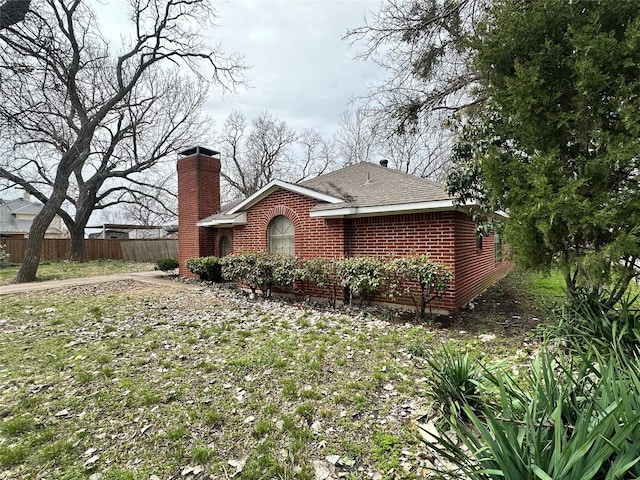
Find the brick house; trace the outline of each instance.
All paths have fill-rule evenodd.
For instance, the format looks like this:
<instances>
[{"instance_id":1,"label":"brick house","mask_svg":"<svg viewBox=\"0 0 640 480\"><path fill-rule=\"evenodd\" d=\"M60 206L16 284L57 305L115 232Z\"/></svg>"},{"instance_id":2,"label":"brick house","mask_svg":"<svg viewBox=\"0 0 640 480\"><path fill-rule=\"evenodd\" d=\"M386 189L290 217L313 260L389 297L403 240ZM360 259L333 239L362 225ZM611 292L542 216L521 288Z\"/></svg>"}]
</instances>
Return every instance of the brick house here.
<instances>
[{"instance_id":1,"label":"brick house","mask_svg":"<svg viewBox=\"0 0 640 480\"><path fill-rule=\"evenodd\" d=\"M327 257L403 255L412 253L427 254L450 268L454 277L443 299L433 306L451 312L464 306L477 295L512 269L512 263L501 259L498 235L476 238L474 223L468 213L468 207L456 207L442 184L387 168L384 161L379 165L365 162L351 166L296 184L276 180L242 201L220 207L220 161L215 151L197 147L182 153L177 163L179 208L179 273L183 276L192 276L185 266L187 258L260 250L305 257Z\"/></svg>"}]
</instances>

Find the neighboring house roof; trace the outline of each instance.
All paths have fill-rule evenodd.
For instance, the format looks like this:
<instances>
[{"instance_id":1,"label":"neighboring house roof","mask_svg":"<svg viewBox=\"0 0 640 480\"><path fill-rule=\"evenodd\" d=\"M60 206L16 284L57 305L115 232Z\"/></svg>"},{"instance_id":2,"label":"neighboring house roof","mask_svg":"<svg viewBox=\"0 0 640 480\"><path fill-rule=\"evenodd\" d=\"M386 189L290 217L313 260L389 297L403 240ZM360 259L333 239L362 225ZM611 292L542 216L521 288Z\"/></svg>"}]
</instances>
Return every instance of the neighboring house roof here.
<instances>
[{"instance_id":1,"label":"neighboring house roof","mask_svg":"<svg viewBox=\"0 0 640 480\"><path fill-rule=\"evenodd\" d=\"M42 210L42 205L38 203L33 203L22 198L18 198L7 202L7 204L12 214L21 214L36 215Z\"/></svg>"},{"instance_id":2,"label":"neighboring house roof","mask_svg":"<svg viewBox=\"0 0 640 480\"><path fill-rule=\"evenodd\" d=\"M10 235L11 234L25 234L29 233L32 223L32 219L18 219L17 214L34 216L39 213L42 208L41 204L31 202L22 198L18 198L11 200L6 200L0 199L0 234ZM61 233L60 229L50 226L47 230L48 233Z\"/></svg>"},{"instance_id":3,"label":"neighboring house roof","mask_svg":"<svg viewBox=\"0 0 640 480\"><path fill-rule=\"evenodd\" d=\"M242 201L222 207L221 211L198 222L198 226L229 226L246 223L246 210L278 189L285 189L320 201L311 211L312 217L337 217L367 215L377 215L408 212L442 210L455 208L454 199L447 192L445 185L368 162L363 162L296 184L277 180L273 181L254 194Z\"/></svg>"}]
</instances>

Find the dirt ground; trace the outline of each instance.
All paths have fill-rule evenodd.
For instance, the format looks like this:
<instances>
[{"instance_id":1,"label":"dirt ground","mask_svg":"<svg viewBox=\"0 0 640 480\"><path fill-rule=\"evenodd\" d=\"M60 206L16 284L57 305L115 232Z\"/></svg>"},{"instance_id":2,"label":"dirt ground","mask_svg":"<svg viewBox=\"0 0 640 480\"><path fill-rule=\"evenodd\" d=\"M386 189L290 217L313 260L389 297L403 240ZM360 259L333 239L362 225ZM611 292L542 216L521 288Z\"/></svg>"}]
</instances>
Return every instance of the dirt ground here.
<instances>
[{"instance_id":1,"label":"dirt ground","mask_svg":"<svg viewBox=\"0 0 640 480\"><path fill-rule=\"evenodd\" d=\"M469 307L461 310L443 322L443 327L454 330L462 330L472 334L492 333L501 336L518 338L529 336L540 323L546 321L549 316L549 306L542 305L540 300L528 293L522 276L516 273L512 273L488 289L475 299Z\"/></svg>"}]
</instances>

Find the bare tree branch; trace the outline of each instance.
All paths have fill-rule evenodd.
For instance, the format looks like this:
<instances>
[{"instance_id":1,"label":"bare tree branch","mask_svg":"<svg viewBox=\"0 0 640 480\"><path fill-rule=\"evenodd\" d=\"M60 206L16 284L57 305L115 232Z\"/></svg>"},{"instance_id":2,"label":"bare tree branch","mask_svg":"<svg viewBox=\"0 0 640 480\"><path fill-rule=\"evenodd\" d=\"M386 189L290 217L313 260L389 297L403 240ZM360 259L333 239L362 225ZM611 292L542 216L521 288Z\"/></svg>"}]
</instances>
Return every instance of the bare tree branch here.
<instances>
[{"instance_id":1,"label":"bare tree branch","mask_svg":"<svg viewBox=\"0 0 640 480\"><path fill-rule=\"evenodd\" d=\"M299 134L294 131L284 122L275 118L267 112L262 113L249 124L242 113L235 111L229 115L219 136L223 162L221 175L224 182L222 186L223 197L229 201L248 197L273 180L279 179L296 183L305 179L322 174L335 163L335 146L332 140L323 139L318 132L307 130Z\"/></svg>"},{"instance_id":2,"label":"bare tree branch","mask_svg":"<svg viewBox=\"0 0 640 480\"><path fill-rule=\"evenodd\" d=\"M215 14L204 0L130 0L131 32L115 55L102 35L90 5L80 0L32 0L32 7L23 21L0 30L0 129L14 141L14 160L31 157L34 163L18 173L3 162L2 169L20 178L18 183L38 192L46 204L33 223L24 262L18 276L19 281L33 280L38 265L40 245L47 227L66 202L76 207L73 222L67 217L67 225L75 239L79 238L101 191L112 181L125 182L138 172L153 168L159 161L201 135L201 119L198 114L208 87L214 85L230 90L239 82L244 68L239 58L222 55L218 48L207 47L204 32ZM195 83L175 73L178 69L196 79ZM172 80L186 90L186 96L170 85Z\"/></svg>"}]
</instances>

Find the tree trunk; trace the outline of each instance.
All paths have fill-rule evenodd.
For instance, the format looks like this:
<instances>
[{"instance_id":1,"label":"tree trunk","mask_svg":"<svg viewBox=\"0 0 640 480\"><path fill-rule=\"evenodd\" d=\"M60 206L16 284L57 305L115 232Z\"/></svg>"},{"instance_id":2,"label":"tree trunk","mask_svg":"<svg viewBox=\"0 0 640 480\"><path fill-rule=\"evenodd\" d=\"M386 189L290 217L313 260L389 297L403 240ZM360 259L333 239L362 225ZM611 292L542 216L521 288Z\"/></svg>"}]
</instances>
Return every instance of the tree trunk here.
<instances>
[{"instance_id":1,"label":"tree trunk","mask_svg":"<svg viewBox=\"0 0 640 480\"><path fill-rule=\"evenodd\" d=\"M574 298L576 291L577 286L576 283L576 274L572 275L571 269L572 268L568 267L561 268L565 283L567 298L570 299Z\"/></svg>"},{"instance_id":2,"label":"tree trunk","mask_svg":"<svg viewBox=\"0 0 640 480\"><path fill-rule=\"evenodd\" d=\"M40 259L40 252L46 231L62 204L64 200L68 184L68 178L58 175L54 184L54 188L49 200L44 205L41 211L34 219L31 227L23 260L20 268L14 281L16 283L22 283L35 281Z\"/></svg>"},{"instance_id":3,"label":"tree trunk","mask_svg":"<svg viewBox=\"0 0 640 480\"><path fill-rule=\"evenodd\" d=\"M65 222L69 230L71 237L69 260L71 262L85 262L85 247L84 236L86 226L97 202L97 192L101 187L104 182L104 177L96 175L87 182L78 181L79 187L78 200L76 204L76 211L73 221ZM77 178L82 178L78 172Z\"/></svg>"},{"instance_id":4,"label":"tree trunk","mask_svg":"<svg viewBox=\"0 0 640 480\"><path fill-rule=\"evenodd\" d=\"M72 228L69 228L70 236L70 245L69 262L76 262L80 263L85 261L85 247L84 236L85 224L79 225L76 223L74 223Z\"/></svg>"}]
</instances>

